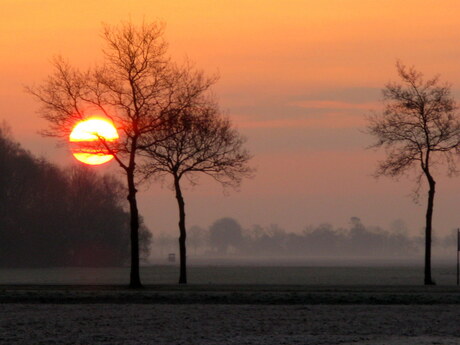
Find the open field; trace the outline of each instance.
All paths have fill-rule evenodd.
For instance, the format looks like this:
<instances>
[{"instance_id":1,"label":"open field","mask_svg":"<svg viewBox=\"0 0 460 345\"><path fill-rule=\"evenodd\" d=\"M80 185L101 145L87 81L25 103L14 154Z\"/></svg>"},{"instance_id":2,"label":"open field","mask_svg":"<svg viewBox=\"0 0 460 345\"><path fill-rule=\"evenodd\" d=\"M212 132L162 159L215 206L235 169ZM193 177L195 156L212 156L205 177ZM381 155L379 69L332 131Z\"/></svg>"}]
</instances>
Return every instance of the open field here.
<instances>
[{"instance_id":1,"label":"open field","mask_svg":"<svg viewBox=\"0 0 460 345\"><path fill-rule=\"evenodd\" d=\"M190 265L188 272L189 284L223 284L306 285L325 285L329 286L348 285L417 285L423 284L423 267L415 264L397 265L384 264L367 266L360 264L337 266L340 262L336 261L327 265L319 263L310 266L266 265ZM0 284L65 285L122 285L128 283L129 275L129 268L120 267L110 268L63 267L59 268L0 269ZM175 265L161 265L141 267L141 278L143 283L149 285L178 283L179 267ZM456 272L455 261L450 265L438 265L433 268L433 276L439 285L452 286L456 284Z\"/></svg>"},{"instance_id":2,"label":"open field","mask_svg":"<svg viewBox=\"0 0 460 345\"><path fill-rule=\"evenodd\" d=\"M459 305L307 305L206 304L115 304L111 303L53 304L7 303L0 308L0 344L89 344L94 345L139 344L179 344L228 345L253 344L274 345L285 344L326 345L343 344L386 345L433 344L454 345L460 344Z\"/></svg>"},{"instance_id":3,"label":"open field","mask_svg":"<svg viewBox=\"0 0 460 345\"><path fill-rule=\"evenodd\" d=\"M272 345L285 344L332 345L337 344L390 345L429 344L459 345L460 340L460 291L457 287L389 286L339 286L233 285L192 285L185 287L174 285L149 286L141 290L130 290L123 286L70 286L4 285L0 287L0 344L89 344L93 345L138 344L197 344L210 345L257 344Z\"/></svg>"},{"instance_id":4,"label":"open field","mask_svg":"<svg viewBox=\"0 0 460 345\"><path fill-rule=\"evenodd\" d=\"M32 304L80 304L84 303L99 304L226 304L277 305L381 305L459 305L460 311L460 288L453 286L387 286L349 285L335 286L293 285L198 285L192 284L187 286L171 285L148 285L142 290L133 290L121 285L78 285L0 285L0 303L7 304L27 303Z\"/></svg>"},{"instance_id":5,"label":"open field","mask_svg":"<svg viewBox=\"0 0 460 345\"><path fill-rule=\"evenodd\" d=\"M252 344L274 345L283 344L328 345L342 344L379 345L426 345L431 344L460 345L460 288L454 285L422 286L407 283L420 277L412 269L398 268L360 268L343 270L336 268L234 268L217 267L194 272L194 280L201 276L214 279L212 283L194 283L184 286L168 283L147 284L142 290L129 290L123 282L126 269L85 269L5 270L0 291L0 344L50 344L133 345L156 344L229 345ZM155 272L157 279L175 280L175 267L144 270L144 281L150 283ZM238 282L259 271L258 280L279 282L242 284ZM300 282L319 273L315 284L286 284L297 275ZM81 283L88 274L95 274L86 278L96 280L100 284L90 285ZM6 285L5 278L14 276L25 280ZM38 279L40 271L45 284L34 283L33 279ZM335 278L343 284L327 284ZM400 284L384 284L395 280ZM452 278L450 271L444 277ZM77 280L79 284L68 284Z\"/></svg>"}]
</instances>

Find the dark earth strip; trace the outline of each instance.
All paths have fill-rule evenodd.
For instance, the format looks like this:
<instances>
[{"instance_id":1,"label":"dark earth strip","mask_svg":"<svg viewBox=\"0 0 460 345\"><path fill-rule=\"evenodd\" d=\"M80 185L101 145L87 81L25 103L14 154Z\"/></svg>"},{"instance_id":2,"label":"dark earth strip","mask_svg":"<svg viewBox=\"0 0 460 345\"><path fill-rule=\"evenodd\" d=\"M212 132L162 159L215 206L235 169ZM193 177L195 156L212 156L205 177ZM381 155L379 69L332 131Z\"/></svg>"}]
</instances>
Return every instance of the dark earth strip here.
<instances>
[{"instance_id":1,"label":"dark earth strip","mask_svg":"<svg viewBox=\"0 0 460 345\"><path fill-rule=\"evenodd\" d=\"M302 305L258 305L196 304L192 305L166 304L157 305L123 304L7 304L0 307L0 344L48 344L135 345L139 344L172 345L186 344L201 345L241 345L248 344L279 345L285 344L326 345L346 344L379 345L426 345L430 344L455 345L460 344L460 308L456 305Z\"/></svg>"},{"instance_id":2,"label":"dark earth strip","mask_svg":"<svg viewBox=\"0 0 460 345\"><path fill-rule=\"evenodd\" d=\"M139 290L129 289L124 286L105 286L31 285L1 285L0 290L0 303L15 303L74 304L89 303L132 304L242 304L265 305L313 305L318 304L363 305L411 305L460 304L460 288L452 286L447 287L439 286L332 286L268 285L191 285L187 286L171 285L162 285L148 286Z\"/></svg>"}]
</instances>

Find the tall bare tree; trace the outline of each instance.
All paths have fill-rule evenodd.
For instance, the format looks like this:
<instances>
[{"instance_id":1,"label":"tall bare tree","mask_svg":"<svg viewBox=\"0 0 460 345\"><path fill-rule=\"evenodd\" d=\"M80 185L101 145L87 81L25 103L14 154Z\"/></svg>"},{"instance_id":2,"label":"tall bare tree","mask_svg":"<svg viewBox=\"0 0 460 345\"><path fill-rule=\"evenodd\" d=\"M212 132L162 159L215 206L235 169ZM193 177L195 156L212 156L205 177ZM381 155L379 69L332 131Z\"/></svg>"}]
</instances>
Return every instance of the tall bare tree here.
<instances>
[{"instance_id":1,"label":"tall bare tree","mask_svg":"<svg viewBox=\"0 0 460 345\"><path fill-rule=\"evenodd\" d=\"M191 108L177 116L170 126L164 128L164 132L155 133L166 140L158 141L144 150L148 157L144 170L148 176L164 177L166 175L172 178L173 186L179 209L179 227L180 271L179 284L187 284L186 245L185 203L181 185L184 176L193 184L197 183L197 174L207 174L223 185L236 187L240 185L243 177L250 176L252 171L248 164L250 156L244 145L245 140L231 124L228 118L222 115L216 103L210 97L201 97Z\"/></svg>"},{"instance_id":2,"label":"tall bare tree","mask_svg":"<svg viewBox=\"0 0 460 345\"><path fill-rule=\"evenodd\" d=\"M158 135L153 137L150 133L159 130L193 103L193 99L209 87L205 79L185 80L191 69L175 66L166 55L167 47L163 37L163 25L156 23L144 23L138 26L129 22L116 26L105 26L103 31L104 47L102 64L85 72L71 66L61 58L54 59L54 72L41 85L31 87L27 90L41 102L41 116L51 124L44 134L66 140L74 124L94 114L102 115L112 120L120 134L120 139L113 143L100 138L93 150L111 153L126 176L130 214L131 254L130 287L137 288L142 286L139 273L139 215L136 194L139 181L137 173L140 159L139 152L156 142L148 140L163 140Z\"/></svg>"},{"instance_id":3,"label":"tall bare tree","mask_svg":"<svg viewBox=\"0 0 460 345\"><path fill-rule=\"evenodd\" d=\"M379 163L377 175L385 175L396 178L414 168L417 172L416 180L419 187L422 177L425 177L428 187L428 196L425 223L425 258L424 281L425 285L435 284L431 274L431 257L432 223L436 182L433 173L436 167L443 163L447 166L448 171L451 175L456 172L456 155L460 150L460 122L457 112L457 106L450 92L450 86L446 84L441 84L438 77L424 80L423 75L412 67L408 68L398 61L397 70L402 82L387 84L383 91L384 112L369 116L368 132L375 136L377 140L373 146L377 148L382 147L386 149L387 158Z\"/></svg>"}]
</instances>

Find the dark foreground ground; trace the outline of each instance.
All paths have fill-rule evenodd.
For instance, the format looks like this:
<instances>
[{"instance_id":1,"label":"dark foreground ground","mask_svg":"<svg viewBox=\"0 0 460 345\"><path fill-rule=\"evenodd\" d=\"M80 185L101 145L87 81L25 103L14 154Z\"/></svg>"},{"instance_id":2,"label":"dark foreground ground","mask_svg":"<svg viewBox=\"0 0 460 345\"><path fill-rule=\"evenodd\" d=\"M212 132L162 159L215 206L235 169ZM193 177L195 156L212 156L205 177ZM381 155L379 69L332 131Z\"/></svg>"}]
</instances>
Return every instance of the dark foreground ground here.
<instances>
[{"instance_id":1,"label":"dark foreground ground","mask_svg":"<svg viewBox=\"0 0 460 345\"><path fill-rule=\"evenodd\" d=\"M193 285L185 287L174 285L149 286L141 290L130 290L120 286L0 286L0 344L197 344L215 345L238 344L274 344L371 344L375 345L390 344L398 345L413 344L460 344L460 291L457 287L389 286L339 286L211 285Z\"/></svg>"},{"instance_id":2,"label":"dark foreground ground","mask_svg":"<svg viewBox=\"0 0 460 345\"><path fill-rule=\"evenodd\" d=\"M100 303L123 304L216 304L295 305L338 304L345 305L356 304L403 305L458 304L460 309L460 288L456 286L409 286L349 285L338 286L312 285L238 285L234 284L220 285L197 285L193 284L185 286L175 284L165 285L148 285L139 290L128 288L122 285L0 285L0 303L65 304Z\"/></svg>"}]
</instances>

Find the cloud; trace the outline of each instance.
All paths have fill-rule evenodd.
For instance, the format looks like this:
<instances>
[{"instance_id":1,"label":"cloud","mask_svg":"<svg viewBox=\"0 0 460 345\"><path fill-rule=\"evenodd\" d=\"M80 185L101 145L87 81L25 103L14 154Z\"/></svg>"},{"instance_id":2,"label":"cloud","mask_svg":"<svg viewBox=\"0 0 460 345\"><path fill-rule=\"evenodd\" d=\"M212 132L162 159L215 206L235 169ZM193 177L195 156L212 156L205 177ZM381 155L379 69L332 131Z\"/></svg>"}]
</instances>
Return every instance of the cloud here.
<instances>
[{"instance_id":1,"label":"cloud","mask_svg":"<svg viewBox=\"0 0 460 345\"><path fill-rule=\"evenodd\" d=\"M256 106L241 106L236 109L237 114L232 114L232 118L239 128L312 128L321 129L330 128L332 129L364 127L366 124L365 115L371 111L381 109L381 105L379 102L365 101L358 101L352 102L341 100L313 99L306 100L268 100Z\"/></svg>"},{"instance_id":2,"label":"cloud","mask_svg":"<svg viewBox=\"0 0 460 345\"><path fill-rule=\"evenodd\" d=\"M341 101L327 100L305 100L292 102L289 104L296 106L309 109L319 109L342 110L368 110L366 111L373 110L379 108L379 103L375 102L355 103Z\"/></svg>"},{"instance_id":3,"label":"cloud","mask_svg":"<svg viewBox=\"0 0 460 345\"><path fill-rule=\"evenodd\" d=\"M346 111L332 111L330 112L324 112L316 114L307 114L303 117L291 118L283 118L264 120L263 119L253 120L248 116L242 115L232 115L232 119L239 128L314 128L318 129L333 128L339 129L342 128L349 128L364 127L365 123L365 118L363 112L357 113Z\"/></svg>"}]
</instances>

